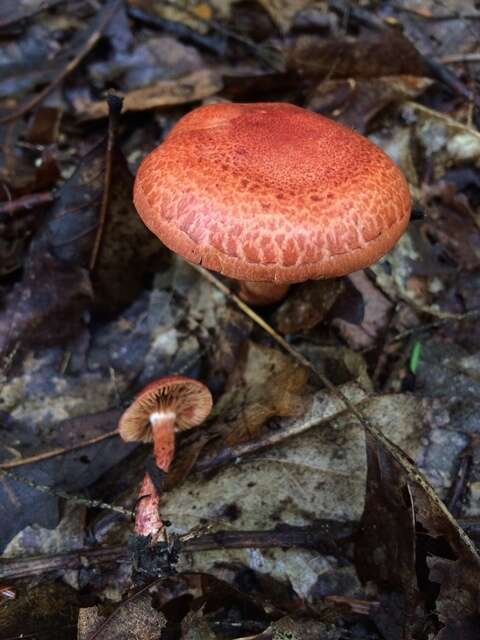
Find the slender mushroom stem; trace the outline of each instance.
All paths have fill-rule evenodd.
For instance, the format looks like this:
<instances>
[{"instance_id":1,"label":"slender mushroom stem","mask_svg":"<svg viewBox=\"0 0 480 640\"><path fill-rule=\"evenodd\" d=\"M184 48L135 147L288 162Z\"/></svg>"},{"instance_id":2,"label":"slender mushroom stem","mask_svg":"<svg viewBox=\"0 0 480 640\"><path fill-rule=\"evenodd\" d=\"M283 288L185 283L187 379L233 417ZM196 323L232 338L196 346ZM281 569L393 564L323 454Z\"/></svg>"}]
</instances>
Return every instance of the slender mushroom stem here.
<instances>
[{"instance_id":1,"label":"slender mushroom stem","mask_svg":"<svg viewBox=\"0 0 480 640\"><path fill-rule=\"evenodd\" d=\"M160 515L159 507L160 497L148 472L144 476L140 491L140 498L137 506L135 526L135 534L143 536L151 536L153 542L158 542L160 538L165 538L165 527ZM176 414L172 411L153 412L150 417L153 439L155 464L158 468L166 473L168 472L175 453L175 424Z\"/></svg>"},{"instance_id":2,"label":"slender mushroom stem","mask_svg":"<svg viewBox=\"0 0 480 640\"><path fill-rule=\"evenodd\" d=\"M240 281L239 297L248 304L257 305L268 305L279 301L286 295L289 289L289 285L287 284L268 282Z\"/></svg>"}]
</instances>

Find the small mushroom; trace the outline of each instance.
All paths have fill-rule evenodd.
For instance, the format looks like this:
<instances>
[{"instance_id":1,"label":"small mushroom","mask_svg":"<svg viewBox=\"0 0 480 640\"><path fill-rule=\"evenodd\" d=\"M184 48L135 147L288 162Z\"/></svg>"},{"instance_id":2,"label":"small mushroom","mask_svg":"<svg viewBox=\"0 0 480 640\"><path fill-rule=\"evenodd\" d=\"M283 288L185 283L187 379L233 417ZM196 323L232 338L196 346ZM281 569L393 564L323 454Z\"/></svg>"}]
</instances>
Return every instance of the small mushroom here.
<instances>
[{"instance_id":1,"label":"small mushroom","mask_svg":"<svg viewBox=\"0 0 480 640\"><path fill-rule=\"evenodd\" d=\"M407 183L400 170L384 152L366 138L325 117L287 103L225 104L201 106L182 118L171 131L164 142L145 158L137 173L134 190L135 206L144 223L169 248L187 260L241 281L240 294L249 303L268 304L284 296L290 284L307 280L342 276L372 264L392 248L406 228L411 212L411 199Z\"/></svg>"},{"instance_id":2,"label":"small mushroom","mask_svg":"<svg viewBox=\"0 0 480 640\"><path fill-rule=\"evenodd\" d=\"M136 514L135 533L141 536L150 536L153 543L157 542L164 534L164 524L160 516L159 509L160 496L155 483L157 479L168 472L175 453L175 431L189 429L202 423L208 416L212 408L212 397L207 387L200 382L190 378L181 376L168 376L156 380L145 387L136 397L131 405L120 418L119 431L122 439L128 442L132 441L153 442L153 454L155 465L146 473L141 486Z\"/></svg>"}]
</instances>

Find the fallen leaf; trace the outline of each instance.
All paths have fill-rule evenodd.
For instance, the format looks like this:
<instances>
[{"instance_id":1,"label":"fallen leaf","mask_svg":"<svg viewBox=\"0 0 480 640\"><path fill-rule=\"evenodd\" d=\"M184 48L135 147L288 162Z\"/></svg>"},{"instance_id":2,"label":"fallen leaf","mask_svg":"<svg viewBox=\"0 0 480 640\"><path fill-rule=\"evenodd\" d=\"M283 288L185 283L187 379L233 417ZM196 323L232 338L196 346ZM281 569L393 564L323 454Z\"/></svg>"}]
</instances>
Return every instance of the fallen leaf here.
<instances>
[{"instance_id":1,"label":"fallen leaf","mask_svg":"<svg viewBox=\"0 0 480 640\"><path fill-rule=\"evenodd\" d=\"M181 640L215 640L217 636L211 630L207 620L204 618L203 608L197 611L190 611L181 622L182 633Z\"/></svg>"},{"instance_id":2,"label":"fallen leaf","mask_svg":"<svg viewBox=\"0 0 480 640\"><path fill-rule=\"evenodd\" d=\"M40 4L37 0L4 0L4 1L0 10L0 28L8 27L35 14L59 3L60 0L42 0Z\"/></svg>"},{"instance_id":3,"label":"fallen leaf","mask_svg":"<svg viewBox=\"0 0 480 640\"><path fill-rule=\"evenodd\" d=\"M398 479L402 474L397 465L390 461L388 455L367 435L367 485L365 505L359 529L355 537L355 555L357 572L362 582L372 581L380 587L376 596L381 606L371 614L377 625L385 636L394 640L401 640L410 636L409 631L414 628L415 618L415 610L421 601L421 596L417 585L415 543L415 518L411 493L407 482Z\"/></svg>"},{"instance_id":4,"label":"fallen leaf","mask_svg":"<svg viewBox=\"0 0 480 640\"><path fill-rule=\"evenodd\" d=\"M323 280L314 280L301 284L290 292L287 298L275 313L276 324L280 332L286 334L296 333L302 331L307 331L313 328L325 319L337 299L341 294L344 288L344 284L342 278Z\"/></svg>"},{"instance_id":5,"label":"fallen leaf","mask_svg":"<svg viewBox=\"0 0 480 640\"><path fill-rule=\"evenodd\" d=\"M124 96L123 111L140 111L162 107L185 104L198 101L214 95L222 89L222 82L218 73L212 70L203 69L186 76L172 80L163 80L130 92ZM74 106L77 113L83 119L96 119L106 117L108 113L108 106L106 101L84 102L79 99Z\"/></svg>"},{"instance_id":6,"label":"fallen leaf","mask_svg":"<svg viewBox=\"0 0 480 640\"><path fill-rule=\"evenodd\" d=\"M226 522L239 531L257 530L286 524L300 526L311 525L324 518L345 522L360 519L365 491L366 465L363 433L356 420L346 414L342 403L328 391L318 391L310 400L308 409L303 417L279 419L271 435L280 434L277 442L272 436L269 448L236 455L229 465L211 468L216 473L192 474L181 484L164 496L163 513L171 522L173 531L184 533L199 525L208 525L224 530ZM333 556L306 549L219 550L181 555L179 570L205 571L221 577L228 566L239 566L290 584L297 596L313 600L334 594L357 596L360 586L353 569L346 567L342 585L337 561ZM420 456L422 451L420 424L422 419L421 406L418 400L410 396L395 395L366 399L365 392L356 385L345 385L340 388L355 405L361 402L362 411L411 455ZM281 436L284 429L289 432L289 437Z\"/></svg>"},{"instance_id":7,"label":"fallen leaf","mask_svg":"<svg viewBox=\"0 0 480 640\"><path fill-rule=\"evenodd\" d=\"M363 318L359 323L354 323L342 318L333 318L332 325L339 329L340 334L351 349L356 350L371 348L376 344L379 338L386 328L388 324L393 306L391 302L374 286L363 271L359 271L347 277L362 297L364 313Z\"/></svg>"},{"instance_id":8,"label":"fallen leaf","mask_svg":"<svg viewBox=\"0 0 480 640\"><path fill-rule=\"evenodd\" d=\"M46 345L61 344L78 335L84 326L83 312L91 303L93 295L89 277L86 271L76 266L71 266L55 258L48 252L27 261L23 280L15 286L6 298L5 308L0 314L0 354L4 357L18 345L23 349L41 344Z\"/></svg>"},{"instance_id":9,"label":"fallen leaf","mask_svg":"<svg viewBox=\"0 0 480 640\"><path fill-rule=\"evenodd\" d=\"M308 79L354 78L356 80L362 78L372 78L393 75L403 75L428 76L423 60L413 44L400 32L393 30L372 32L357 38L350 37L327 39L312 35L301 35L294 42L289 52L288 67Z\"/></svg>"},{"instance_id":10,"label":"fallen leaf","mask_svg":"<svg viewBox=\"0 0 480 640\"><path fill-rule=\"evenodd\" d=\"M433 83L432 79L408 75L393 75L369 79L352 77L345 80L324 80L311 91L306 105L312 110L334 119L354 129L360 133L365 134L374 120L388 107L418 97L428 89Z\"/></svg>"},{"instance_id":11,"label":"fallen leaf","mask_svg":"<svg viewBox=\"0 0 480 640\"><path fill-rule=\"evenodd\" d=\"M250 342L243 367L235 369L229 383L230 390L217 402L216 413L222 416L223 428L218 427L215 433L222 433L219 445L232 446L253 439L260 433L267 420L275 416L291 416L300 414L303 409L302 395L307 379L307 372L289 357L274 349L267 348Z\"/></svg>"},{"instance_id":12,"label":"fallen leaf","mask_svg":"<svg viewBox=\"0 0 480 640\"><path fill-rule=\"evenodd\" d=\"M287 33L291 26L297 13L301 11L309 4L309 0L259 0L260 4L264 7L271 17L283 33Z\"/></svg>"},{"instance_id":13,"label":"fallen leaf","mask_svg":"<svg viewBox=\"0 0 480 640\"><path fill-rule=\"evenodd\" d=\"M90 424L92 444L83 438L81 432L82 420L65 423L64 429L68 431L68 426L77 423L77 441L64 449L60 448L56 455L43 457L28 463L22 463L20 459L11 469L18 477L46 486L61 488L65 491L74 493L94 483L100 476L130 453L133 447L124 443L117 437L95 441L96 437L115 429L118 412L103 421L92 420ZM35 524L52 529L60 520L59 497L43 492L0 473L0 516L4 524L0 531L0 550L3 550L14 536L28 526ZM88 426L89 421L86 417L84 421Z\"/></svg>"},{"instance_id":14,"label":"fallen leaf","mask_svg":"<svg viewBox=\"0 0 480 640\"><path fill-rule=\"evenodd\" d=\"M72 638L72 630L76 623L77 612L82 600L76 591L59 582L56 583L24 586L16 585L17 597L12 600L2 602L0 606L0 626L3 638L20 638L24 637L53 638L60 640L68 640Z\"/></svg>"},{"instance_id":15,"label":"fallen leaf","mask_svg":"<svg viewBox=\"0 0 480 640\"><path fill-rule=\"evenodd\" d=\"M167 622L165 616L153 606L152 595L143 588L139 593L135 594L119 604L110 614L107 607L98 606L80 609L78 623L78 640L158 640Z\"/></svg>"},{"instance_id":16,"label":"fallen leaf","mask_svg":"<svg viewBox=\"0 0 480 640\"><path fill-rule=\"evenodd\" d=\"M471 617L480 615L480 558L473 544L418 474L415 467L407 462L400 464L397 458L395 445L382 443L368 434L367 445L369 468L366 503L362 523L362 533L357 544L356 555L360 576L377 584L382 607L373 615L382 632L389 638L407 639L415 637L416 633L426 634L438 629L439 624L467 623ZM439 590L432 588L432 581L441 585Z\"/></svg>"}]
</instances>

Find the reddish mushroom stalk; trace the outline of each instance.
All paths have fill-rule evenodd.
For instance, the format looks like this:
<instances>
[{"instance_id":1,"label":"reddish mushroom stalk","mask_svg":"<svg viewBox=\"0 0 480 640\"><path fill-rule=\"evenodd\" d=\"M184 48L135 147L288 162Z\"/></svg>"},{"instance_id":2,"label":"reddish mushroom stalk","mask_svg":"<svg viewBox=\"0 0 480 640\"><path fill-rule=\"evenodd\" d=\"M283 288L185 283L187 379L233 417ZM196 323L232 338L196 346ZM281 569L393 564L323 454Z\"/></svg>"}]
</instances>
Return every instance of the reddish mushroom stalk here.
<instances>
[{"instance_id":1,"label":"reddish mushroom stalk","mask_svg":"<svg viewBox=\"0 0 480 640\"><path fill-rule=\"evenodd\" d=\"M164 537L165 531L159 508L160 496L148 472L144 476L139 494L140 498L137 505L135 524L135 534L143 536L151 536L154 543ZM175 452L175 424L176 414L172 411L153 412L149 418L152 432L155 462L157 467L168 474Z\"/></svg>"},{"instance_id":2,"label":"reddish mushroom stalk","mask_svg":"<svg viewBox=\"0 0 480 640\"><path fill-rule=\"evenodd\" d=\"M279 301L284 298L287 293L290 286L289 284L280 284L267 282L241 281L239 289L239 297L250 305L268 305Z\"/></svg>"},{"instance_id":3,"label":"reddish mushroom stalk","mask_svg":"<svg viewBox=\"0 0 480 640\"><path fill-rule=\"evenodd\" d=\"M154 381L141 391L120 419L119 430L121 437L126 441L134 441L153 442L155 466L166 474L169 470L175 453L175 431L188 429L198 425L206 419L212 407L212 397L207 387L195 380L180 376L168 376ZM149 536L154 544L165 537L165 527L160 515L160 496L151 475L147 471L141 485L136 514L135 534L142 536Z\"/></svg>"}]
</instances>

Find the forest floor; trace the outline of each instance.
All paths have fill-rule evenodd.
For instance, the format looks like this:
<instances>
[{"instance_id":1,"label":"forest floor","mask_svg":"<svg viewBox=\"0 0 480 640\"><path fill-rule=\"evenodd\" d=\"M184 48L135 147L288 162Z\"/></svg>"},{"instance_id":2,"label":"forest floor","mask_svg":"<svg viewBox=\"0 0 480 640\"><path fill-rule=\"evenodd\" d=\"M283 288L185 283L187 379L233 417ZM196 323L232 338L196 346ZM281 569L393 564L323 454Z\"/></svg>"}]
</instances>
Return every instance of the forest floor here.
<instances>
[{"instance_id":1,"label":"forest floor","mask_svg":"<svg viewBox=\"0 0 480 640\"><path fill-rule=\"evenodd\" d=\"M290 0L2 0L0 16L0 639L183 639L473 640L480 638L480 309L480 6L472 0L326 1ZM218 101L286 101L326 115L369 137L392 157L407 177L415 205L409 229L390 253L368 269L337 280L312 281L292 287L285 301L256 311L237 304L234 281L201 272L167 250L142 224L132 204L132 184L138 165L181 117L197 105ZM151 447L124 443L116 430L121 413L146 382L176 372L206 383L215 398L214 412L204 425L178 437L178 450L162 496L162 511L180 548L175 573L140 579L133 570L128 543L138 489ZM113 95L123 97L122 114Z\"/></svg>"}]
</instances>

